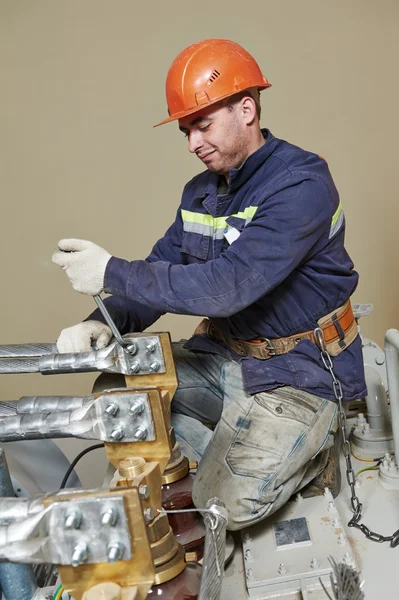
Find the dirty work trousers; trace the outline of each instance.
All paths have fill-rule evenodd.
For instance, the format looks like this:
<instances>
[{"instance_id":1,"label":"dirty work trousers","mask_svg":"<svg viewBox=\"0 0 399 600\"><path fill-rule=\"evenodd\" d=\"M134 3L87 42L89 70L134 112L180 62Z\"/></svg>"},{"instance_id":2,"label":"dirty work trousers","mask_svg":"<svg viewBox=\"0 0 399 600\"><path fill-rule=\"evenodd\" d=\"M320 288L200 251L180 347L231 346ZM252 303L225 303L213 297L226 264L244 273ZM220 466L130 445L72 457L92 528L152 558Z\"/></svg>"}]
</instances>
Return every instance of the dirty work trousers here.
<instances>
[{"instance_id":1,"label":"dirty work trousers","mask_svg":"<svg viewBox=\"0 0 399 600\"><path fill-rule=\"evenodd\" d=\"M336 430L336 403L287 386L249 396L244 390L240 364L217 355L191 352L183 348L183 342L173 343L173 353L177 370L179 385L172 402L172 424L183 452L190 460L199 460L199 465L193 488L193 501L198 508L205 507L208 498L217 496L225 503L229 516L228 529L237 530L258 522L277 510L296 492L312 480L325 466L328 450L334 442L332 432ZM102 374L94 388L109 386L109 374ZM124 386L124 377L113 376L111 387Z\"/></svg>"}]
</instances>

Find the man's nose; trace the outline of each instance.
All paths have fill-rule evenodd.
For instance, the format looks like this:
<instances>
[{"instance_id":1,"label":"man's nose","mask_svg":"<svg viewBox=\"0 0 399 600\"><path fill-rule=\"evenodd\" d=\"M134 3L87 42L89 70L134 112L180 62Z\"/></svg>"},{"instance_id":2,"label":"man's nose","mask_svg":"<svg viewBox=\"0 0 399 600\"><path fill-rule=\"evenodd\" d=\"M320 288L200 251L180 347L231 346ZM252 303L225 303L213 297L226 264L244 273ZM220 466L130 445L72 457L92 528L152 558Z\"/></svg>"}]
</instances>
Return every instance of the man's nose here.
<instances>
[{"instance_id":1,"label":"man's nose","mask_svg":"<svg viewBox=\"0 0 399 600\"><path fill-rule=\"evenodd\" d=\"M197 131L191 131L188 136L189 140L188 148L190 153L196 153L202 147L203 143L201 132Z\"/></svg>"}]
</instances>

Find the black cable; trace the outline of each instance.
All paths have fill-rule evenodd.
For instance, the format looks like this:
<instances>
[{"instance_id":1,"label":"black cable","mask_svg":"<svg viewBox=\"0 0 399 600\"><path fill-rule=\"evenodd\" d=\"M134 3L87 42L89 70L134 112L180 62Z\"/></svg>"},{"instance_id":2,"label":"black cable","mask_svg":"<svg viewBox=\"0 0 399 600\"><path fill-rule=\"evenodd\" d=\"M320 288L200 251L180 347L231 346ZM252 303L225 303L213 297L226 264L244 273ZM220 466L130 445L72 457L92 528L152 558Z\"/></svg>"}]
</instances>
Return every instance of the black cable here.
<instances>
[{"instance_id":1,"label":"black cable","mask_svg":"<svg viewBox=\"0 0 399 600\"><path fill-rule=\"evenodd\" d=\"M74 458L76 459L73 460L65 474L60 486L60 489L64 489L69 478L76 465L81 458L90 451L104 447L104 443L100 443L102 444L97 444L89 447L85 449Z\"/></svg>"}]
</instances>

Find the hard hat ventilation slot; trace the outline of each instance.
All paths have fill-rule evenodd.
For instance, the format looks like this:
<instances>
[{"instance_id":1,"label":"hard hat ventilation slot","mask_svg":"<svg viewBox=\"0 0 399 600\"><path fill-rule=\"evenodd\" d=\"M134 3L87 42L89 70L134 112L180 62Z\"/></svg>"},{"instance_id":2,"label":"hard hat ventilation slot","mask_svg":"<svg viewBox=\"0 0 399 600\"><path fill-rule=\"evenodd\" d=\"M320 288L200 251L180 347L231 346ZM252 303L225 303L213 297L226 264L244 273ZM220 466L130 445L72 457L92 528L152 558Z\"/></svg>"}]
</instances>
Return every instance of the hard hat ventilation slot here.
<instances>
[{"instance_id":1,"label":"hard hat ventilation slot","mask_svg":"<svg viewBox=\"0 0 399 600\"><path fill-rule=\"evenodd\" d=\"M220 73L215 69L214 69L211 74L208 80L208 85L212 84L220 75Z\"/></svg>"}]
</instances>

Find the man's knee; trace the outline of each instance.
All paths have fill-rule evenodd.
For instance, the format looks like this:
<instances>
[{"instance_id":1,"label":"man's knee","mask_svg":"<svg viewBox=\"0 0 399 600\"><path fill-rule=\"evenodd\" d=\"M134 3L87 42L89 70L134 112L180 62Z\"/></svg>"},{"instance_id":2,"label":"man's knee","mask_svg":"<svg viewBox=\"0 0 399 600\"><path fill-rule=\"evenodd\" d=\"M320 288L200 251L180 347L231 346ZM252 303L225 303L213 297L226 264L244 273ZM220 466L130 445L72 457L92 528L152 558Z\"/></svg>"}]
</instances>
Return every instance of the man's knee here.
<instances>
[{"instance_id":1,"label":"man's knee","mask_svg":"<svg viewBox=\"0 0 399 600\"><path fill-rule=\"evenodd\" d=\"M231 531L239 530L259 522L271 514L282 505L278 502L282 487L275 489L270 485L267 492L263 488L263 482L257 478L236 476L226 471L220 473L219 465L215 465L213 470L208 476L200 468L194 481L192 495L195 506L200 509L205 507L209 499L217 496L224 504L228 513L228 520L227 529Z\"/></svg>"}]
</instances>

